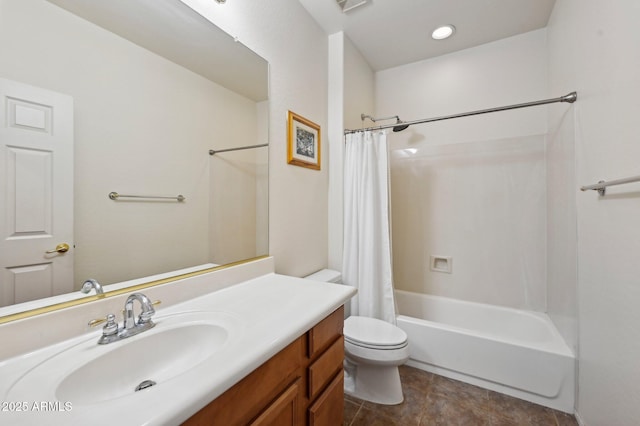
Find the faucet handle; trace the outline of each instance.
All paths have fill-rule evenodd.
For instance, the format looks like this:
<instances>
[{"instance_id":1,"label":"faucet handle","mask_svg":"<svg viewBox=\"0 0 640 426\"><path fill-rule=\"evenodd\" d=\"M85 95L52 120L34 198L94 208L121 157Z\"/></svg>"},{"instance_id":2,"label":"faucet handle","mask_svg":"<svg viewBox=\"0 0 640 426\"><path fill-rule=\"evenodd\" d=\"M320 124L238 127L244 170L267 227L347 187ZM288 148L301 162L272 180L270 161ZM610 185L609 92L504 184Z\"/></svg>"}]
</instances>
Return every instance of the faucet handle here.
<instances>
[{"instance_id":1,"label":"faucet handle","mask_svg":"<svg viewBox=\"0 0 640 426\"><path fill-rule=\"evenodd\" d=\"M106 318L106 323L103 328L103 336L107 336L114 335L118 333L118 325L116 321L115 320L115 315L111 314L108 314Z\"/></svg>"},{"instance_id":2,"label":"faucet handle","mask_svg":"<svg viewBox=\"0 0 640 426\"><path fill-rule=\"evenodd\" d=\"M150 309L147 311L143 310L140 314L138 318L138 324L146 324L150 323L153 324L152 320L151 319L154 314L155 316L155 311L154 306L160 304L161 302L162 301L157 300L153 302L152 301L149 307Z\"/></svg>"},{"instance_id":3,"label":"faucet handle","mask_svg":"<svg viewBox=\"0 0 640 426\"><path fill-rule=\"evenodd\" d=\"M90 327L94 327L108 321L108 317L102 317L104 318L93 319L91 320L86 324Z\"/></svg>"},{"instance_id":4,"label":"faucet handle","mask_svg":"<svg viewBox=\"0 0 640 426\"><path fill-rule=\"evenodd\" d=\"M88 322L89 327L94 327L105 322L106 322L103 328L103 336L110 336L118 333L118 325L115 320L115 315L109 313L105 318L95 319Z\"/></svg>"},{"instance_id":5,"label":"faucet handle","mask_svg":"<svg viewBox=\"0 0 640 426\"><path fill-rule=\"evenodd\" d=\"M139 315L138 318L138 324L143 324L151 322L151 318L155 313L155 308L154 310L153 305L152 303L149 307L150 309L145 311L144 309Z\"/></svg>"}]
</instances>

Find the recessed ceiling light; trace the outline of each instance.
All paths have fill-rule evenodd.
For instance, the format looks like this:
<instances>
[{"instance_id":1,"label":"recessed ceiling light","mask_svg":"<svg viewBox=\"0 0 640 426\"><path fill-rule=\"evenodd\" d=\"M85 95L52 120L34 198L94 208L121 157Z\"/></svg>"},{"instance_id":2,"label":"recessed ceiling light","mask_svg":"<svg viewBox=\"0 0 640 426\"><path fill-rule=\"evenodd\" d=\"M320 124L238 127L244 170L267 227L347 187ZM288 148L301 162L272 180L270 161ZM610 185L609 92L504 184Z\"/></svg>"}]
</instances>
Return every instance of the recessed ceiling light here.
<instances>
[{"instance_id":1,"label":"recessed ceiling light","mask_svg":"<svg viewBox=\"0 0 640 426\"><path fill-rule=\"evenodd\" d=\"M443 40L450 37L451 36L455 33L455 27L452 25L446 25L436 28L432 33L432 38L435 40Z\"/></svg>"}]
</instances>

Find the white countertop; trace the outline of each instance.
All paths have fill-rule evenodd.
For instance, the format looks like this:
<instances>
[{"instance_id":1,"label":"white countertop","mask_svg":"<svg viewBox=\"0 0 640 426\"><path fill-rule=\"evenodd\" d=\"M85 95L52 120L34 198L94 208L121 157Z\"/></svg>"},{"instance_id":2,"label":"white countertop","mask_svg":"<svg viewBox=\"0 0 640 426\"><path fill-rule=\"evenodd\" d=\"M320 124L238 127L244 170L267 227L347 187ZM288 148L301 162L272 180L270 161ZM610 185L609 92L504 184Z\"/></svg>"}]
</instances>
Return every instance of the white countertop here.
<instances>
[{"instance_id":1,"label":"white countertop","mask_svg":"<svg viewBox=\"0 0 640 426\"><path fill-rule=\"evenodd\" d=\"M162 327L161 317L181 312L198 311L224 312L238 319L238 326L223 348L201 363L184 373L148 389L119 398L92 405L76 404L72 401L58 401L52 392L57 383L43 383L42 389L34 389L32 400L21 401L11 400L12 385L27 372L66 348L92 340L96 342L101 334L99 330L26 354L0 362L0 424L23 425L45 424L50 425L111 425L115 424L134 425L176 425L186 420L351 298L356 292L353 287L319 282L275 274L268 274L164 309L158 309L154 319L157 323L155 329ZM91 392L91 384L87 382L87 392ZM129 339L143 337L144 333ZM121 341L107 345L119 345ZM15 411L24 407L27 411Z\"/></svg>"}]
</instances>

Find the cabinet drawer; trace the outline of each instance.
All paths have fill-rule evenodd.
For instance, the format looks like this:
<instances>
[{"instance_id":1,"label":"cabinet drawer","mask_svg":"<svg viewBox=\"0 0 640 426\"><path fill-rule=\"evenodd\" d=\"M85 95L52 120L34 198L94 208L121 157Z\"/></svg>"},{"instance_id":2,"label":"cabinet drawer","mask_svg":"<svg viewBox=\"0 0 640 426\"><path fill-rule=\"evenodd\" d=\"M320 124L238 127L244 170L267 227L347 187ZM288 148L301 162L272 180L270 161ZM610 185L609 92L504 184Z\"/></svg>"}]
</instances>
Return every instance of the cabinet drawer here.
<instances>
[{"instance_id":1,"label":"cabinet drawer","mask_svg":"<svg viewBox=\"0 0 640 426\"><path fill-rule=\"evenodd\" d=\"M321 352L338 338L341 334L342 336L344 319L344 308L343 305L315 326L307 333L308 337L308 357L311 359Z\"/></svg>"},{"instance_id":2,"label":"cabinet drawer","mask_svg":"<svg viewBox=\"0 0 640 426\"><path fill-rule=\"evenodd\" d=\"M311 406L308 412L309 426L334 426L343 424L344 398L344 394L343 385L344 387L343 371L341 370L337 376L333 380L329 386Z\"/></svg>"},{"instance_id":3,"label":"cabinet drawer","mask_svg":"<svg viewBox=\"0 0 640 426\"><path fill-rule=\"evenodd\" d=\"M298 413L299 385L299 381L296 381L283 392L275 401L271 403L259 417L250 424L250 426L293 426L297 425Z\"/></svg>"},{"instance_id":4,"label":"cabinet drawer","mask_svg":"<svg viewBox=\"0 0 640 426\"><path fill-rule=\"evenodd\" d=\"M344 339L341 335L308 369L308 391L309 399L313 400L320 391L328 384L338 371L342 369L344 357Z\"/></svg>"}]
</instances>

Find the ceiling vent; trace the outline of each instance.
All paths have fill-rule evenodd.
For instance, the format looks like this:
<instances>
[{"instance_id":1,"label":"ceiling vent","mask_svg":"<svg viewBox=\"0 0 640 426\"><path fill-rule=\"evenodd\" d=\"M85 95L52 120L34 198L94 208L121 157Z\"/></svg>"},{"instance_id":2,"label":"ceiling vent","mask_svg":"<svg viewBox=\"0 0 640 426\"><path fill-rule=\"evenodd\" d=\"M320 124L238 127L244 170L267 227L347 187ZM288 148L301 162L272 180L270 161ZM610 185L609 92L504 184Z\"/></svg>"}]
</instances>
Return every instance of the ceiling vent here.
<instances>
[{"instance_id":1,"label":"ceiling vent","mask_svg":"<svg viewBox=\"0 0 640 426\"><path fill-rule=\"evenodd\" d=\"M342 11L344 13L348 12L352 10L369 2L369 0L336 0Z\"/></svg>"}]
</instances>

